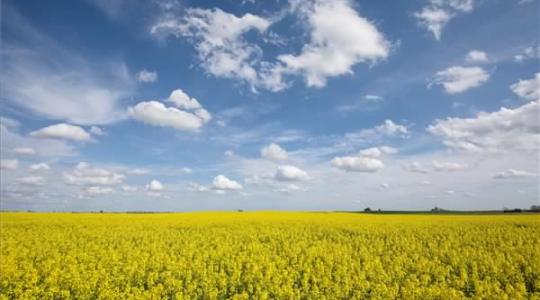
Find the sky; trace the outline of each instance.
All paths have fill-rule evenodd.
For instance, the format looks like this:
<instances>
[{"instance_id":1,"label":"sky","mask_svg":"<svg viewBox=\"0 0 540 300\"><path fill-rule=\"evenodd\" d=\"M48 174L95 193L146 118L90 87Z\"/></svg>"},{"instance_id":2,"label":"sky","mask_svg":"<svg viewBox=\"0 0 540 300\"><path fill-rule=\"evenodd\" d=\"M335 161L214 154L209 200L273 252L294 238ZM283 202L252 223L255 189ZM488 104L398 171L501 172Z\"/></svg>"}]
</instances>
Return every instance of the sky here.
<instances>
[{"instance_id":1,"label":"sky","mask_svg":"<svg viewBox=\"0 0 540 300\"><path fill-rule=\"evenodd\" d=\"M360 210L365 208L393 210L446 209L475 210L527 207L540 204L540 47L539 0L414 0L408 1L324 0L224 0L220 1L154 0L5 1L1 9L1 210L96 211L291 210Z\"/></svg>"}]
</instances>

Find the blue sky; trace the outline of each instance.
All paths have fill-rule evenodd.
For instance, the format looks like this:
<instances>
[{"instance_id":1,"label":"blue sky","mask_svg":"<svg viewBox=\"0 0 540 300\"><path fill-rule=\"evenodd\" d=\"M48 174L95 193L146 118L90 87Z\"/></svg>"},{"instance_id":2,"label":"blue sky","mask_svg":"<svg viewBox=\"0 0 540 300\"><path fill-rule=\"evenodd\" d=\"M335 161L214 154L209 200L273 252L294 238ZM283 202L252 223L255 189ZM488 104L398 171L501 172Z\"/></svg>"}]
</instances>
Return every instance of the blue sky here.
<instances>
[{"instance_id":1,"label":"blue sky","mask_svg":"<svg viewBox=\"0 0 540 300\"><path fill-rule=\"evenodd\" d=\"M246 209L335 210L372 208L393 209L427 209L437 206L453 209L496 209L539 204L540 85L538 1L425 0L396 2L291 0L287 1L157 1L87 1L4 1L2 9L2 61L1 186L2 209L66 210L138 210L171 211Z\"/></svg>"}]
</instances>

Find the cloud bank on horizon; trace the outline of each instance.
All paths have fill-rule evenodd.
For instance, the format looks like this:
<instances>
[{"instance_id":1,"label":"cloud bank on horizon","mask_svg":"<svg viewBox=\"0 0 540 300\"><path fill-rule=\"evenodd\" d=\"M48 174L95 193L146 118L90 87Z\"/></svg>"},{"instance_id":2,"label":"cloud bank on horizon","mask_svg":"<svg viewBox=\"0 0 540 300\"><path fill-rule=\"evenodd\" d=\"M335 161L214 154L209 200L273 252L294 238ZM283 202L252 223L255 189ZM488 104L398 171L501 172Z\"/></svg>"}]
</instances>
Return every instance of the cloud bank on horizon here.
<instances>
[{"instance_id":1,"label":"cloud bank on horizon","mask_svg":"<svg viewBox=\"0 0 540 300\"><path fill-rule=\"evenodd\" d=\"M366 207L389 209L427 209L436 206L452 209L495 209L536 205L540 203L540 78L537 28L539 1L416 0L388 5L374 1L322 0L185 2L181 0L151 0L143 2L113 1L5 1L2 11L2 111L1 120L1 209L64 210L132 210L177 211L212 209L258 209L357 210Z\"/></svg>"}]
</instances>

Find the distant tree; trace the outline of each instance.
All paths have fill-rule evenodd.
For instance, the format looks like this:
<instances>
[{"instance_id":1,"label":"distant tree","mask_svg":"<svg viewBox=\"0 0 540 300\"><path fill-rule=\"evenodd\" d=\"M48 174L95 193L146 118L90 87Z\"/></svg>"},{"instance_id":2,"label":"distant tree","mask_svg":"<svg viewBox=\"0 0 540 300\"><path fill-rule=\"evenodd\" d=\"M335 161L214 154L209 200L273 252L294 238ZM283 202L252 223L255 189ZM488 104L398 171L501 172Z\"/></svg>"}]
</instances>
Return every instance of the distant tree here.
<instances>
[{"instance_id":1,"label":"distant tree","mask_svg":"<svg viewBox=\"0 0 540 300\"><path fill-rule=\"evenodd\" d=\"M523 212L523 210L519 208L516 208L512 209L507 209L503 211L506 213L519 213Z\"/></svg>"},{"instance_id":2,"label":"distant tree","mask_svg":"<svg viewBox=\"0 0 540 300\"><path fill-rule=\"evenodd\" d=\"M540 205L533 205L530 207L530 211L535 212L540 212Z\"/></svg>"},{"instance_id":3,"label":"distant tree","mask_svg":"<svg viewBox=\"0 0 540 300\"><path fill-rule=\"evenodd\" d=\"M371 212L372 211L371 208L368 207L364 209L364 212Z\"/></svg>"},{"instance_id":4,"label":"distant tree","mask_svg":"<svg viewBox=\"0 0 540 300\"><path fill-rule=\"evenodd\" d=\"M99 213L103 213L103 210L100 210Z\"/></svg>"},{"instance_id":5,"label":"distant tree","mask_svg":"<svg viewBox=\"0 0 540 300\"><path fill-rule=\"evenodd\" d=\"M238 209L237 212L243 212L243 209Z\"/></svg>"}]
</instances>

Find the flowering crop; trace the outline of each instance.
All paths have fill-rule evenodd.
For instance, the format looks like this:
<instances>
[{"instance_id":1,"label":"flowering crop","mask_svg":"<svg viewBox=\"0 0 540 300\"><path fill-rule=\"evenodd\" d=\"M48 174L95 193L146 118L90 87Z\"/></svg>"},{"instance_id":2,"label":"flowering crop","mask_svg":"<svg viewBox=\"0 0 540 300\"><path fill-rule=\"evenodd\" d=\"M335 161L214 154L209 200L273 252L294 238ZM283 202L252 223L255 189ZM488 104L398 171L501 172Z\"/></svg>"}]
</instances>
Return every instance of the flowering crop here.
<instances>
[{"instance_id":1,"label":"flowering crop","mask_svg":"<svg viewBox=\"0 0 540 300\"><path fill-rule=\"evenodd\" d=\"M313 213L265 212L241 213L210 212L204 213L146 214L89 214L1 213L0 299L465 299L540 299L540 219L538 215L391 215L341 213Z\"/></svg>"}]
</instances>

